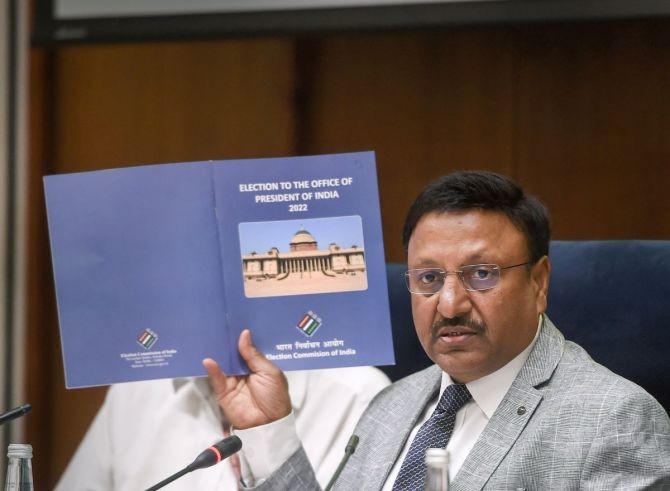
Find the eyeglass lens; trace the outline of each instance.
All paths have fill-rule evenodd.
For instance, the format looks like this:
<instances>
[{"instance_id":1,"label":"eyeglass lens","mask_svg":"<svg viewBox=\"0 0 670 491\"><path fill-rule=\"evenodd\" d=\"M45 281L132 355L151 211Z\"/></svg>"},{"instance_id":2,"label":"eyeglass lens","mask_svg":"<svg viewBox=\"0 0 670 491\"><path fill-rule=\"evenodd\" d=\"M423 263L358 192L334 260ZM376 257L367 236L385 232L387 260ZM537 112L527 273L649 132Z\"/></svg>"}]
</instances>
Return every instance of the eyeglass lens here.
<instances>
[{"instance_id":1,"label":"eyeglass lens","mask_svg":"<svg viewBox=\"0 0 670 491\"><path fill-rule=\"evenodd\" d=\"M430 268L410 270L405 275L408 288L412 293L433 294L437 292L443 287L445 279L448 274L457 274L467 290L480 291L494 288L498 283L500 275L500 266L492 264L464 265L458 271L452 272L447 272L438 268Z\"/></svg>"}]
</instances>

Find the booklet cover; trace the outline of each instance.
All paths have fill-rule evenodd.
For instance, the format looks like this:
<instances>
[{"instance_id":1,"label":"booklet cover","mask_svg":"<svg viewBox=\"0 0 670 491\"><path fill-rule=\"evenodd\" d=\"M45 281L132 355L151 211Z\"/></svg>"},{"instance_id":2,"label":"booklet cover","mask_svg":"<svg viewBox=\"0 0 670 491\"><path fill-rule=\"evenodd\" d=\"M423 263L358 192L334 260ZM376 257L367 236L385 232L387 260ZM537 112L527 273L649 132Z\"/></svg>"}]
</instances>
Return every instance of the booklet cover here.
<instances>
[{"instance_id":1,"label":"booklet cover","mask_svg":"<svg viewBox=\"0 0 670 491\"><path fill-rule=\"evenodd\" d=\"M284 370L394 364L374 152L331 155L164 164L44 177L48 221L67 388L73 388L141 380L205 375L201 360L207 356L216 359L228 374L248 372L236 349L240 331L249 327L259 350Z\"/></svg>"}]
</instances>

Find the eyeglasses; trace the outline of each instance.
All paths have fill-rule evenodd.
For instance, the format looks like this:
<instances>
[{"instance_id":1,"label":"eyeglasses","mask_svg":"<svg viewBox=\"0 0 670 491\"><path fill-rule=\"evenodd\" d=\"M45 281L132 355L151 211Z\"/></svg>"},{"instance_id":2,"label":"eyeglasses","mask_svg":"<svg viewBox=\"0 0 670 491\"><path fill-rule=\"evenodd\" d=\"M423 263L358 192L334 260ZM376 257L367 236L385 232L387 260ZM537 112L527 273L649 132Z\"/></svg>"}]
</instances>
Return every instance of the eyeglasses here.
<instances>
[{"instance_id":1,"label":"eyeglasses","mask_svg":"<svg viewBox=\"0 0 670 491\"><path fill-rule=\"evenodd\" d=\"M483 291L491 289L497 286L499 282L501 271L504 270L532 264L532 262L525 262L523 263L502 267L496 264L485 264L465 265L454 271L448 271L438 268L432 268L412 269L405 272L404 275L407 287L410 292L414 294L419 294L428 296L436 293L441 290L448 275L453 274L458 276L467 291Z\"/></svg>"}]
</instances>

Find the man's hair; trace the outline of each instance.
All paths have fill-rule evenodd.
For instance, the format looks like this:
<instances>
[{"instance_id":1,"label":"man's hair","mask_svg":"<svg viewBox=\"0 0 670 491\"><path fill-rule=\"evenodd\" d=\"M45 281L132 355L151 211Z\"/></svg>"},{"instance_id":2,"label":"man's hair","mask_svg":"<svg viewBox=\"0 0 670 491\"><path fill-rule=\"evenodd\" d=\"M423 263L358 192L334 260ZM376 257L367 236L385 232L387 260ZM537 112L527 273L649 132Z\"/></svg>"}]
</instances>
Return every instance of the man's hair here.
<instances>
[{"instance_id":1,"label":"man's hair","mask_svg":"<svg viewBox=\"0 0 670 491\"><path fill-rule=\"evenodd\" d=\"M432 212L439 213L474 210L485 210L503 213L525 236L531 261L535 262L548 253L550 236L550 228L548 214L544 205L537 199L524 193L523 189L508 177L490 171L459 171L436 179L424 189L411 206L406 217L403 230L403 244L406 251L411 236L419 220L425 215Z\"/></svg>"}]
</instances>

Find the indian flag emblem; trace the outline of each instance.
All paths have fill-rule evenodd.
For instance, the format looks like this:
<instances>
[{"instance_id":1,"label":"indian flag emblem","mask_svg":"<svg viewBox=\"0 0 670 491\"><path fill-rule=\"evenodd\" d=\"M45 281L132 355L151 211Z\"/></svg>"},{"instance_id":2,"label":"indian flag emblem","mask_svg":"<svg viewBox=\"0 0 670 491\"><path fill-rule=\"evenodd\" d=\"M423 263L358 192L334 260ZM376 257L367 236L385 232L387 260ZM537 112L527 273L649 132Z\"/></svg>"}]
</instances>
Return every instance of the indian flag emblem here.
<instances>
[{"instance_id":1,"label":"indian flag emblem","mask_svg":"<svg viewBox=\"0 0 670 491\"><path fill-rule=\"evenodd\" d=\"M312 336L321 325L323 321L318 317L311 310L308 313L304 315L300 322L295 326L300 330L307 336Z\"/></svg>"},{"instance_id":2,"label":"indian flag emblem","mask_svg":"<svg viewBox=\"0 0 670 491\"><path fill-rule=\"evenodd\" d=\"M150 329L145 329L143 333L139 336L137 340L139 344L148 350L154 345L158 338L157 334Z\"/></svg>"}]
</instances>

